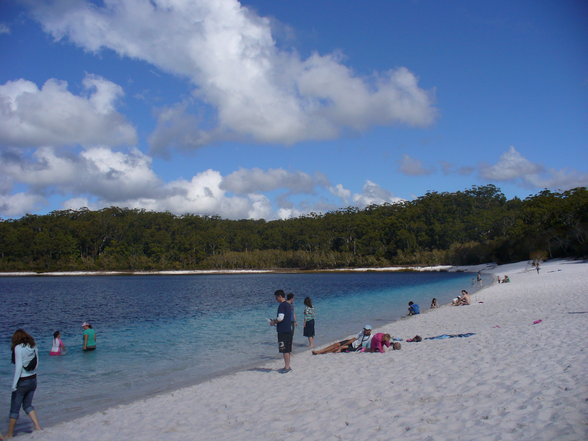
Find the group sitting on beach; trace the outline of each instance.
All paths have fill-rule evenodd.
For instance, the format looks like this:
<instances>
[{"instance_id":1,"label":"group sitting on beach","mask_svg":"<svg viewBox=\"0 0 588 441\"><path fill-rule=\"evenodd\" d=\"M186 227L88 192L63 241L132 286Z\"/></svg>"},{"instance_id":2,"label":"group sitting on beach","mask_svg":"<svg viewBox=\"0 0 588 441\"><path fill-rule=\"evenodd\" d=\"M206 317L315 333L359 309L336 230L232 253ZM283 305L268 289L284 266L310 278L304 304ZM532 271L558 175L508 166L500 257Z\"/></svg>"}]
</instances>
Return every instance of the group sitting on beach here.
<instances>
[{"instance_id":1,"label":"group sitting on beach","mask_svg":"<svg viewBox=\"0 0 588 441\"><path fill-rule=\"evenodd\" d=\"M357 336L334 343L320 350L312 351L314 355L329 353L348 352L385 352L386 348L392 347L393 350L397 350L401 349L400 343L392 341L390 334L378 333L372 334L372 329L371 325L365 325L362 330L357 335Z\"/></svg>"}]
</instances>

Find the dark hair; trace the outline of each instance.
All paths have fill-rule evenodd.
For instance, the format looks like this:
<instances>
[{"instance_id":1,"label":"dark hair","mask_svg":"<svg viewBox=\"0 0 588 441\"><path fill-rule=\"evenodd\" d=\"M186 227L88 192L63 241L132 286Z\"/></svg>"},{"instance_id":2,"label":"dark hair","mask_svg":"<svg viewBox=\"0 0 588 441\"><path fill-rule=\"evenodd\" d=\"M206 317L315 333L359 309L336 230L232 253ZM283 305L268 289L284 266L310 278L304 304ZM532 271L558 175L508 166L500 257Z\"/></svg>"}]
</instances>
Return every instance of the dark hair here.
<instances>
[{"instance_id":1,"label":"dark hair","mask_svg":"<svg viewBox=\"0 0 588 441\"><path fill-rule=\"evenodd\" d=\"M276 290L274 294L277 297L285 297L285 294L283 290L279 289L280 290Z\"/></svg>"},{"instance_id":2,"label":"dark hair","mask_svg":"<svg viewBox=\"0 0 588 441\"><path fill-rule=\"evenodd\" d=\"M311 308L313 307L311 298L309 297L305 297L304 302L305 305Z\"/></svg>"},{"instance_id":3,"label":"dark hair","mask_svg":"<svg viewBox=\"0 0 588 441\"><path fill-rule=\"evenodd\" d=\"M36 345L34 338L22 329L17 329L14 333L12 337L11 345L12 359L12 363L15 363L15 347L21 344L27 345L34 349Z\"/></svg>"},{"instance_id":4,"label":"dark hair","mask_svg":"<svg viewBox=\"0 0 588 441\"><path fill-rule=\"evenodd\" d=\"M14 349L17 345L22 344L30 346L32 348L36 346L34 338L22 329L17 329L14 333L12 337L12 342L11 349Z\"/></svg>"},{"instance_id":5,"label":"dark hair","mask_svg":"<svg viewBox=\"0 0 588 441\"><path fill-rule=\"evenodd\" d=\"M289 293L288 295L287 293L287 300L290 300L294 298L294 294L293 293Z\"/></svg>"},{"instance_id":6,"label":"dark hair","mask_svg":"<svg viewBox=\"0 0 588 441\"><path fill-rule=\"evenodd\" d=\"M414 304L412 301L409 301L408 305L410 306Z\"/></svg>"},{"instance_id":7,"label":"dark hair","mask_svg":"<svg viewBox=\"0 0 588 441\"><path fill-rule=\"evenodd\" d=\"M56 338L60 335L60 331L58 330L53 333L53 337Z\"/></svg>"}]
</instances>

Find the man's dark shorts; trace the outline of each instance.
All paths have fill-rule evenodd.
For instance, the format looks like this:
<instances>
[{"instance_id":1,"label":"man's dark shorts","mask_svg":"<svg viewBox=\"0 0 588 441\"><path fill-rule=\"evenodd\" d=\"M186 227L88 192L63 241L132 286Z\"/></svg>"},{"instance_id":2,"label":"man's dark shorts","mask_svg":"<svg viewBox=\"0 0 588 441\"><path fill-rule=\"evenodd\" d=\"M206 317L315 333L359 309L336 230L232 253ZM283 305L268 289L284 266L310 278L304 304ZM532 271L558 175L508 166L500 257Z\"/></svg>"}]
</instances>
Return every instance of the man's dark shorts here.
<instances>
[{"instance_id":1,"label":"man's dark shorts","mask_svg":"<svg viewBox=\"0 0 588 441\"><path fill-rule=\"evenodd\" d=\"M279 351L281 353L291 353L292 349L292 334L289 332L285 333L278 333L278 337Z\"/></svg>"}]
</instances>

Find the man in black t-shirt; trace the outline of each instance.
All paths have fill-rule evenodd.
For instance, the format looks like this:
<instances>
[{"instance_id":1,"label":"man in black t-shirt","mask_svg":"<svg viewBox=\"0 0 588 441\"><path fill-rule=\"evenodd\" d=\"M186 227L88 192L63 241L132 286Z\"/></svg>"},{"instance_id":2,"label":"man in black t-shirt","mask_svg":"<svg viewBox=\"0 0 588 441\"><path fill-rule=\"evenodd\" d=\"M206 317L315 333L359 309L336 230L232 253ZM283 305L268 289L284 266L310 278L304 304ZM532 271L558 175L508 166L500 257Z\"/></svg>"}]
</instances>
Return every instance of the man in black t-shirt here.
<instances>
[{"instance_id":1,"label":"man in black t-shirt","mask_svg":"<svg viewBox=\"0 0 588 441\"><path fill-rule=\"evenodd\" d=\"M279 352L282 353L284 360L284 368L280 370L283 373L291 371L290 362L292 346L292 335L291 326L292 322L291 317L291 305L286 300L284 290L277 290L274 295L276 300L279 304L277 314L277 318L270 322L271 326L276 326L278 338Z\"/></svg>"}]
</instances>

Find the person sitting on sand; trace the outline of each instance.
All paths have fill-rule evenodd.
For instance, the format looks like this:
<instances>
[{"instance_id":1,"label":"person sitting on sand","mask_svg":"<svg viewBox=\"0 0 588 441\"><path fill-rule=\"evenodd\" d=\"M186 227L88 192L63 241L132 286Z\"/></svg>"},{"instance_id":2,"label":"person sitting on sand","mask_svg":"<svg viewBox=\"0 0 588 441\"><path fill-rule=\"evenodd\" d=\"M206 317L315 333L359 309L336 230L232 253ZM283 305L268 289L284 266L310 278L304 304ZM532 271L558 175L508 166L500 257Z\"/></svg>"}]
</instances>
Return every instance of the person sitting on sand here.
<instances>
[{"instance_id":1,"label":"person sitting on sand","mask_svg":"<svg viewBox=\"0 0 588 441\"><path fill-rule=\"evenodd\" d=\"M452 304L454 306L466 305L470 305L471 303L471 298L467 290L461 290L461 295L453 299Z\"/></svg>"},{"instance_id":2,"label":"person sitting on sand","mask_svg":"<svg viewBox=\"0 0 588 441\"><path fill-rule=\"evenodd\" d=\"M408 304L408 315L416 315L420 314L420 310L419 305L411 301Z\"/></svg>"},{"instance_id":3,"label":"person sitting on sand","mask_svg":"<svg viewBox=\"0 0 588 441\"><path fill-rule=\"evenodd\" d=\"M502 281L502 283L509 283L510 281L509 277L507 276L509 275L505 275Z\"/></svg>"},{"instance_id":4,"label":"person sitting on sand","mask_svg":"<svg viewBox=\"0 0 588 441\"><path fill-rule=\"evenodd\" d=\"M349 352L354 352L362 349L368 346L370 341L372 337L371 333L372 329L371 325L365 325L361 332L355 337L338 342L330 345L320 350L312 351L313 355L316 355L328 353Z\"/></svg>"},{"instance_id":5,"label":"person sitting on sand","mask_svg":"<svg viewBox=\"0 0 588 441\"><path fill-rule=\"evenodd\" d=\"M435 298L433 298L431 302L430 309L433 309L438 308L437 299Z\"/></svg>"}]
</instances>

